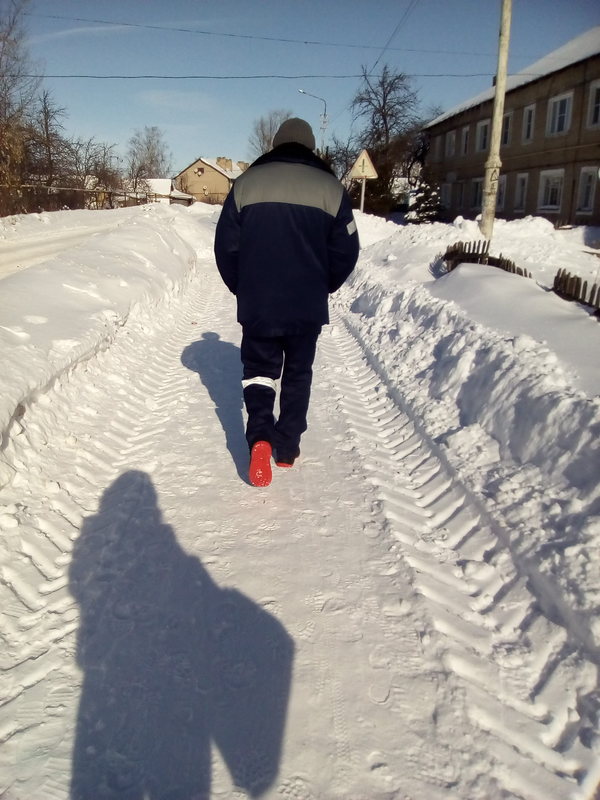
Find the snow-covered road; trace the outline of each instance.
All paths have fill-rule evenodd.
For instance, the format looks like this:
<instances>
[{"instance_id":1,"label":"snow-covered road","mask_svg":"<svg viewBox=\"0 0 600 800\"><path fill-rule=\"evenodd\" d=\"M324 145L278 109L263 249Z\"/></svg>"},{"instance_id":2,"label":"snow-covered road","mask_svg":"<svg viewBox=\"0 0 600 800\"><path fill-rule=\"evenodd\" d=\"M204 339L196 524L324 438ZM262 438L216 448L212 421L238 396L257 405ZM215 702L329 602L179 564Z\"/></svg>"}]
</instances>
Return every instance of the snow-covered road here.
<instances>
[{"instance_id":1,"label":"snow-covered road","mask_svg":"<svg viewBox=\"0 0 600 800\"><path fill-rule=\"evenodd\" d=\"M130 347L131 330L40 399L27 421L27 446L17 447L19 474L4 499L2 548L17 555L2 570L11 598L3 605L2 701L3 705L1 795L16 800L115 798L191 798L260 796L306 800L400 798L565 798L587 764L582 744L570 737L569 706L593 679L593 668L566 640L563 629L544 618L485 516L368 363L369 358L340 317L321 337L310 426L298 468L278 471L269 490L256 490L245 481L247 462L239 381L239 335L230 300L208 260L185 296L154 319L143 349Z\"/></svg>"},{"instance_id":2,"label":"snow-covered road","mask_svg":"<svg viewBox=\"0 0 600 800\"><path fill-rule=\"evenodd\" d=\"M50 256L56 255L81 244L89 244L91 236L115 230L131 221L131 217L127 215L122 215L111 217L104 212L87 212L86 225L80 223L72 228L64 228L43 233L29 236L25 240L20 237L13 239L9 236L4 238L0 238L0 279L48 260Z\"/></svg>"}]
</instances>

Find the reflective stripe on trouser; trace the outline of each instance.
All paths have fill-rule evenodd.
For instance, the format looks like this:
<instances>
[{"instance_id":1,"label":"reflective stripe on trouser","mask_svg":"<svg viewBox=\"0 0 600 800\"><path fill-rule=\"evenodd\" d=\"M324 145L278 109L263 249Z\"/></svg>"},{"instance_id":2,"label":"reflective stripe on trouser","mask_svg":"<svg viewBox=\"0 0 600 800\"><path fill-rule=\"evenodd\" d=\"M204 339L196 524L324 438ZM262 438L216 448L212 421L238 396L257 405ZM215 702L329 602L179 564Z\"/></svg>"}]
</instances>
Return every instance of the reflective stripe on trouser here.
<instances>
[{"instance_id":1,"label":"reflective stripe on trouser","mask_svg":"<svg viewBox=\"0 0 600 800\"><path fill-rule=\"evenodd\" d=\"M242 380L242 386L244 390L251 385L258 385L273 389L273 391L276 391L276 382L274 379L263 376L258 376L248 379Z\"/></svg>"},{"instance_id":2,"label":"reflective stripe on trouser","mask_svg":"<svg viewBox=\"0 0 600 800\"><path fill-rule=\"evenodd\" d=\"M277 337L258 337L243 335L241 346L243 369L244 400L248 416L246 435L249 446L261 439L268 441L281 453L293 453L298 449L301 435L307 429L307 414L310 398L312 371L318 333ZM281 375L281 385L279 402L280 408L279 418L276 423L273 415L275 396L274 383Z\"/></svg>"}]
</instances>

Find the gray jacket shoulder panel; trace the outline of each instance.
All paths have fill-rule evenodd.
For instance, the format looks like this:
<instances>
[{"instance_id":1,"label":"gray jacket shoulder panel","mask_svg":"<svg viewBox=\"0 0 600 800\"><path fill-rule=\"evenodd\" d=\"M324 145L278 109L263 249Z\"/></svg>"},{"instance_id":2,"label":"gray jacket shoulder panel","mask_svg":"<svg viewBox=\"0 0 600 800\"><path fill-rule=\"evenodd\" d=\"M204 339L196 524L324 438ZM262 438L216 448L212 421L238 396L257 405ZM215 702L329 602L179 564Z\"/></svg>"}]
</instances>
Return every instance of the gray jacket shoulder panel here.
<instances>
[{"instance_id":1,"label":"gray jacket shoulder panel","mask_svg":"<svg viewBox=\"0 0 600 800\"><path fill-rule=\"evenodd\" d=\"M343 186L334 176L310 166L296 163L275 162L252 167L237 179L234 185L234 197L239 213L246 206L258 203L281 203L311 207L320 209L329 215L335 217L339 210L343 194Z\"/></svg>"}]
</instances>

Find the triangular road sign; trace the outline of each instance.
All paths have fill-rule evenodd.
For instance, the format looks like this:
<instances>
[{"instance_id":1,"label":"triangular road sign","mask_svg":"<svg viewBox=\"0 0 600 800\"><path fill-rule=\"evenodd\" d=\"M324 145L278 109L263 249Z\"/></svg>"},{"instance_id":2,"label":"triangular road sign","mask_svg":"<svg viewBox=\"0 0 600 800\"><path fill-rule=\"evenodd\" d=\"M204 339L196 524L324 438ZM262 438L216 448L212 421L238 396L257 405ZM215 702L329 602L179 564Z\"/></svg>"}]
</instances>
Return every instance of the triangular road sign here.
<instances>
[{"instance_id":1,"label":"triangular road sign","mask_svg":"<svg viewBox=\"0 0 600 800\"><path fill-rule=\"evenodd\" d=\"M378 177L378 175L366 150L363 149L356 160L350 172L350 178L355 179L374 179Z\"/></svg>"}]
</instances>

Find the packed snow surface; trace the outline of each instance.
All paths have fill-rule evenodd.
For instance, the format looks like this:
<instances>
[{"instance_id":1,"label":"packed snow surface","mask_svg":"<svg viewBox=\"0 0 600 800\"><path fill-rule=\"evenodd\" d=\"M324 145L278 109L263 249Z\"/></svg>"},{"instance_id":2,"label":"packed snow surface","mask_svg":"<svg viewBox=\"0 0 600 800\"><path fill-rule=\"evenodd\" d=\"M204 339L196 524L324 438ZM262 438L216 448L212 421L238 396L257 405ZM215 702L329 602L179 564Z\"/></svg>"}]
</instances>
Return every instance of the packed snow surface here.
<instances>
[{"instance_id":1,"label":"packed snow surface","mask_svg":"<svg viewBox=\"0 0 600 800\"><path fill-rule=\"evenodd\" d=\"M0 744L0 797L16 800L189 800L258 797L304 800L508 800L592 800L600 786L600 454L600 322L591 309L559 299L549 288L559 267L599 282L600 229L558 230L541 218L495 223L491 253L508 257L533 274L530 280L487 266L464 264L447 274L442 257L449 243L481 239L476 223L458 218L453 224L403 225L356 212L363 252L352 278L331 300L331 321L319 340L309 424L297 466L278 471L266 490L248 485L235 301L220 282L211 249L219 207L154 205L131 209L48 213L0 219Z\"/></svg>"}]
</instances>

